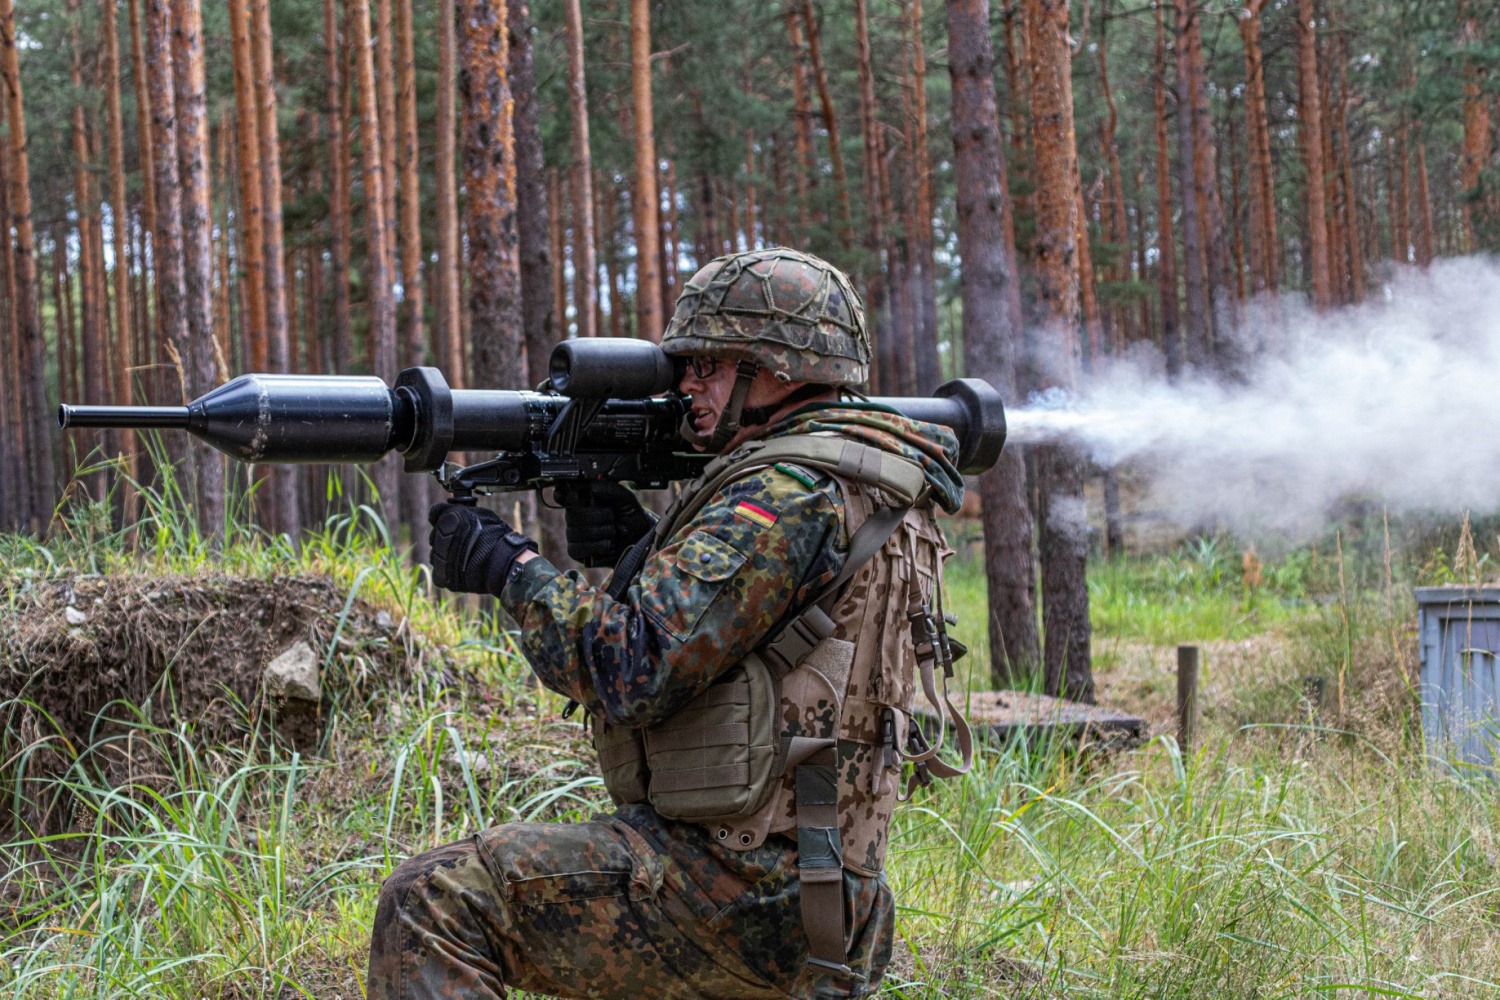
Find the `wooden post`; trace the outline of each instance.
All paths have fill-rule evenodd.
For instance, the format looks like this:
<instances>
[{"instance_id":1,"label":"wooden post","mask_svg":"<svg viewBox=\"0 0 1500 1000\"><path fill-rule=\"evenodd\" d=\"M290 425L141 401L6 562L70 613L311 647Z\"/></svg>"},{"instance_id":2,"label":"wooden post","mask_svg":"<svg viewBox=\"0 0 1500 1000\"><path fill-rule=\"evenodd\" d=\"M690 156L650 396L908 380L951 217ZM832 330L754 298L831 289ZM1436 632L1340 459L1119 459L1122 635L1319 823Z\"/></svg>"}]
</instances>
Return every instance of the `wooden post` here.
<instances>
[{"instance_id":1,"label":"wooden post","mask_svg":"<svg viewBox=\"0 0 1500 1000\"><path fill-rule=\"evenodd\" d=\"M1198 688L1200 657L1199 647L1190 645L1180 645L1178 649L1177 686L1178 743L1184 754L1192 747L1198 720Z\"/></svg>"}]
</instances>

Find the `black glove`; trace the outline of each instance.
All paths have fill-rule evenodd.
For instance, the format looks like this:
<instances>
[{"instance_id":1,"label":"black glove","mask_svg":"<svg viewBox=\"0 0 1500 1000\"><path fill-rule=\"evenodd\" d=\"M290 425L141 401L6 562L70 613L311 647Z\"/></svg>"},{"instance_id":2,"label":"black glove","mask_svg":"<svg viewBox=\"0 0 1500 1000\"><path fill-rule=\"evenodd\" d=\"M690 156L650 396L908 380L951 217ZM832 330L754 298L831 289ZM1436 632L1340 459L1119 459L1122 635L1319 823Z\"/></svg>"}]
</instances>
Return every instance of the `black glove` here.
<instances>
[{"instance_id":1,"label":"black glove","mask_svg":"<svg viewBox=\"0 0 1500 1000\"><path fill-rule=\"evenodd\" d=\"M614 481L560 486L555 492L555 498L565 511L565 522L568 556L586 567L614 567L624 552L652 530L655 521L644 509L632 491Z\"/></svg>"},{"instance_id":2,"label":"black glove","mask_svg":"<svg viewBox=\"0 0 1500 1000\"><path fill-rule=\"evenodd\" d=\"M492 510L445 500L432 506L429 512L432 577L435 585L453 591L499 595L505 585L514 562L525 551L538 551L535 542L517 532Z\"/></svg>"}]
</instances>

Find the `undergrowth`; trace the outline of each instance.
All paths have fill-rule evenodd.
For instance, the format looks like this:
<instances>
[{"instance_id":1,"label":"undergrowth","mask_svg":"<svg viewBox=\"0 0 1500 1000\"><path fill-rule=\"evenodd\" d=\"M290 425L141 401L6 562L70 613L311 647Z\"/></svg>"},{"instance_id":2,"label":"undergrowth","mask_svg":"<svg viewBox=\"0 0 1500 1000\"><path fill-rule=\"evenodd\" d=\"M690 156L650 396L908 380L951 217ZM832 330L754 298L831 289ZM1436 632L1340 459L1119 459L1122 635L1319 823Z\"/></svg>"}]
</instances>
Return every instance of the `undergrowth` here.
<instances>
[{"instance_id":1,"label":"undergrowth","mask_svg":"<svg viewBox=\"0 0 1500 1000\"><path fill-rule=\"evenodd\" d=\"M900 904L898 954L885 983L889 995L914 998L1003 996L1278 997L1330 993L1446 997L1493 995L1500 983L1500 801L1488 780L1432 770L1423 755L1409 682L1411 610L1401 593L1428 555L1393 561L1366 534L1254 564L1226 540L1199 542L1167 555L1096 563L1090 575L1098 646L1147 650L1191 638L1207 643L1203 739L1185 752L1166 734L1131 753L1084 757L1065 747L984 749L968 779L939 785L897 812L888 874ZM34 705L0 704L0 788L8 830L0 847L0 994L12 997L360 997L377 885L403 857L500 821L583 819L607 803L580 725L560 718L561 699L538 689L504 631L471 607L432 600L423 574L404 565L378 517L355 506L297 545L233 524L219 547L196 537L167 496L130 532L111 531L98 511L70 515L45 543L0 536L6 594L71 573L325 574L451 651L466 669L415 674L371 701L337 706L317 755L300 755L258 728L227 744L202 745L190 719L152 718L117 702L87 740L66 738ZM983 573L972 556L949 572L949 603L976 653L967 669L984 685ZM1101 659L1101 682L1131 668L1122 654Z\"/></svg>"}]
</instances>

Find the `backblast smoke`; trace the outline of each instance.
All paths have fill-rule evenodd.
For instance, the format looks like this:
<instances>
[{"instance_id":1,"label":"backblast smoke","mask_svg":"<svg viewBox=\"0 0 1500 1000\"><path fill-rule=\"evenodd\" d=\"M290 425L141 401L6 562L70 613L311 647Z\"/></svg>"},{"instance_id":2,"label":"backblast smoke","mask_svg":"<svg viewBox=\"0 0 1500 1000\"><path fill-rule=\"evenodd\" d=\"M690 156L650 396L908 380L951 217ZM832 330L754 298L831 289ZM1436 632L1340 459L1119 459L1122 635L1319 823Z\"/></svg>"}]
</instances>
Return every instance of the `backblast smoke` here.
<instances>
[{"instance_id":1,"label":"backblast smoke","mask_svg":"<svg viewBox=\"0 0 1500 1000\"><path fill-rule=\"evenodd\" d=\"M1317 316L1299 300L1266 298L1248 305L1235 340L1239 361L1233 374L1190 373L1170 384L1150 351L1109 361L1092 373L1076 395L1037 396L1009 412L1011 440L1020 445L1067 439L1079 444L1100 467L1123 467L1144 491L1141 507L1185 527L1223 526L1250 535L1267 532L1307 538L1325 524L1332 509L1351 500L1374 501L1395 512L1476 513L1500 508L1500 263L1486 257L1436 262L1427 272L1399 268L1367 304Z\"/></svg>"}]
</instances>

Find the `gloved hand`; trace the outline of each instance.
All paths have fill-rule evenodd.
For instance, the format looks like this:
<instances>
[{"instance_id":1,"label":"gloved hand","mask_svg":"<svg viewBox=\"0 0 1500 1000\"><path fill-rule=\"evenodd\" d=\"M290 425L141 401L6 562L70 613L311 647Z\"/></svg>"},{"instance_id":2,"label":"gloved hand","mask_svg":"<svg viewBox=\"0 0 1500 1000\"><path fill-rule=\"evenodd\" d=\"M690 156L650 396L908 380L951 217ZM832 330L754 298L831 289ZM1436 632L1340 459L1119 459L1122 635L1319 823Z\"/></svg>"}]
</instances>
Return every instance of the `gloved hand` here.
<instances>
[{"instance_id":1,"label":"gloved hand","mask_svg":"<svg viewBox=\"0 0 1500 1000\"><path fill-rule=\"evenodd\" d=\"M433 581L437 586L454 591L499 595L506 583L515 560L525 551L538 551L535 542L517 532L492 510L446 500L432 506L429 512L431 561Z\"/></svg>"},{"instance_id":2,"label":"gloved hand","mask_svg":"<svg viewBox=\"0 0 1500 1000\"><path fill-rule=\"evenodd\" d=\"M601 482L557 487L554 497L565 510L565 524L568 556L586 567L614 567L624 552L652 529L656 521L644 509L632 491L618 483Z\"/></svg>"}]
</instances>

